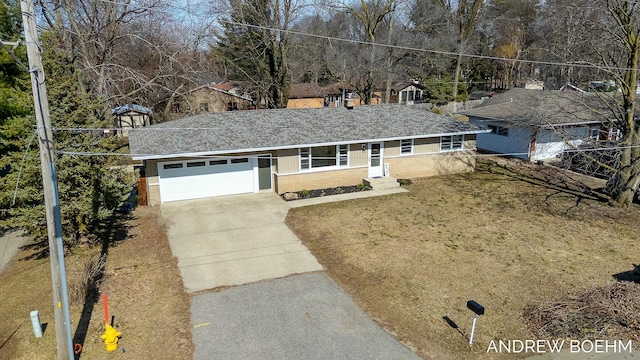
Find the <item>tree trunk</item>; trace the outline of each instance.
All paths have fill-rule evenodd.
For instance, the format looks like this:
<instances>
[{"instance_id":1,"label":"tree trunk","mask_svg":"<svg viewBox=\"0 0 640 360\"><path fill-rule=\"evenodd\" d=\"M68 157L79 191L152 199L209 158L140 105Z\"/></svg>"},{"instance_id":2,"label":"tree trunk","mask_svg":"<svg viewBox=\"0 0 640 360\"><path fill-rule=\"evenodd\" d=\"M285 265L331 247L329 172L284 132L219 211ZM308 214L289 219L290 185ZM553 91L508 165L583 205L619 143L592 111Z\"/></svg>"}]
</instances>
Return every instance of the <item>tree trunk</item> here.
<instances>
[{"instance_id":1,"label":"tree trunk","mask_svg":"<svg viewBox=\"0 0 640 360\"><path fill-rule=\"evenodd\" d=\"M632 26L625 26L626 46L628 52L626 68L622 81L620 85L623 99L623 114L622 125L626 130L626 135L620 145L624 147L620 157L620 168L614 177L616 181L615 191L613 193L613 204L619 207L628 206L632 203L640 182L640 129L635 118L635 108L636 88L638 84L638 63L640 59L640 31Z\"/></svg>"},{"instance_id":2,"label":"tree trunk","mask_svg":"<svg viewBox=\"0 0 640 360\"><path fill-rule=\"evenodd\" d=\"M460 71L461 71L462 54L462 50L461 45L460 46L457 58L455 72L454 76L453 91L453 101L457 101L458 87Z\"/></svg>"}]
</instances>

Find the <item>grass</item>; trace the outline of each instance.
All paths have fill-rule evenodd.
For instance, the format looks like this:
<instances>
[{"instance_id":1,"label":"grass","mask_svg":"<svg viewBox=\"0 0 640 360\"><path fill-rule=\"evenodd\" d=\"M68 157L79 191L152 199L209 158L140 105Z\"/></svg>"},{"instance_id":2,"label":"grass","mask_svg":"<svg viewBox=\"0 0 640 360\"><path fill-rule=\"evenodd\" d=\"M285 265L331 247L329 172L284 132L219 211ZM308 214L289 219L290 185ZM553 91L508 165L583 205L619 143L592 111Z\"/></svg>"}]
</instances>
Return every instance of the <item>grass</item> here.
<instances>
[{"instance_id":1,"label":"grass","mask_svg":"<svg viewBox=\"0 0 640 360\"><path fill-rule=\"evenodd\" d=\"M633 269L632 263L638 262L640 246L637 242L639 208L618 209L610 207L593 189L601 185L549 168L508 161L480 161L475 173L412 180L406 187L410 193L299 208L290 211L287 222L341 286L380 324L424 358L451 359L479 359L504 357L485 353L490 340L527 339L532 337L524 323L523 311L530 306L582 293L591 288L610 283L613 275ZM125 231L108 247L104 272L99 276L99 292L107 294L114 325L123 334L119 344L127 352L120 355L138 359L193 359L189 314L189 300L184 291L175 260L170 251L158 207L140 207L126 224ZM49 260L29 259L32 254L26 249L0 276L0 359L51 359L56 357ZM82 318L85 334L80 359L107 359L119 355L106 352L100 336L104 331L101 297L85 302L83 291L87 271L100 255L101 248L76 250L66 258L74 334ZM465 304L471 298L486 307L486 314L479 319L473 348L467 345L472 316ZM42 339L34 339L29 318L30 310L39 310L42 322L48 324Z\"/></svg>"},{"instance_id":2,"label":"grass","mask_svg":"<svg viewBox=\"0 0 640 360\"><path fill-rule=\"evenodd\" d=\"M453 359L501 358L507 356L485 353L491 340L532 339L532 335L525 325L522 312L529 306L583 292L589 288L614 281L612 275L633 269L632 262L638 262L640 246L638 241L640 209L636 206L626 209L613 208L594 190L601 184L553 168L522 164L516 161L480 160L474 173L411 180L408 193L293 209L289 212L287 223L308 247L333 278L380 324L424 358ZM479 318L473 346L467 344L473 314L465 307L471 298L486 307L486 314Z\"/></svg>"},{"instance_id":3,"label":"grass","mask_svg":"<svg viewBox=\"0 0 640 360\"><path fill-rule=\"evenodd\" d=\"M132 218L125 223L125 227L112 240L106 251L104 271L90 277L97 283L100 294L108 294L109 314L113 319L113 326L123 334L117 351L121 353L124 347L126 357L137 359L193 359L193 345L191 339L188 296L184 291L175 259L171 253L158 207L142 207L135 210ZM30 250L24 250L0 275L0 359L27 359L32 360L56 358L56 338L53 314L50 264L48 259L30 259ZM65 260L67 270L73 340L84 344L79 359L111 359L119 354L106 352L100 336L104 333L104 318L102 297L92 293L85 301L84 285L87 281L88 268L94 269L102 251L99 247L74 250ZM39 310L41 322L47 324L42 338L38 339L34 337L29 315L31 310Z\"/></svg>"}]
</instances>

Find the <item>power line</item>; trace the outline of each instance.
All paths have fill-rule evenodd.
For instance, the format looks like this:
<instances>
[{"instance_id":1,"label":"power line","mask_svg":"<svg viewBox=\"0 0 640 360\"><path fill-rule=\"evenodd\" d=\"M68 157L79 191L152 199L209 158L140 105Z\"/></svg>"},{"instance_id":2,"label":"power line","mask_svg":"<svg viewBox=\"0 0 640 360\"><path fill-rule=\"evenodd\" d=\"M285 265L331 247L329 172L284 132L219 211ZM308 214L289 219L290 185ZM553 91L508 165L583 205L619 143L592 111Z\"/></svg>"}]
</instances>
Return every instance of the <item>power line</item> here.
<instances>
[{"instance_id":1,"label":"power line","mask_svg":"<svg viewBox=\"0 0 640 360\"><path fill-rule=\"evenodd\" d=\"M257 29L281 32L333 41L387 48L419 52L431 53L449 56L461 56L467 58L481 59L512 62L518 62L530 64L534 64L556 66L564 66L596 69L613 71L614 70L622 71L633 70L640 70L631 68L607 66L593 64L589 64L585 62L572 63L518 59L481 55L477 55L431 49L417 48L405 46L380 43L358 40L341 38L324 35L320 35L291 30L275 28L266 26L256 25L225 20L220 20L220 22L235 25L248 27Z\"/></svg>"},{"instance_id":2,"label":"power line","mask_svg":"<svg viewBox=\"0 0 640 360\"><path fill-rule=\"evenodd\" d=\"M18 40L13 42L0 40L0 47L6 51L13 59L19 66L21 68L25 71L29 71L29 69L18 57L14 52L17 47L22 44L22 40ZM8 48L9 45L13 46L12 50Z\"/></svg>"},{"instance_id":3,"label":"power line","mask_svg":"<svg viewBox=\"0 0 640 360\"><path fill-rule=\"evenodd\" d=\"M295 35L324 39L330 41L335 41L363 45L402 50L408 51L430 53L441 55L454 57L461 56L466 58L481 59L499 61L555 66L586 68L614 71L620 71L635 70L631 68L601 65L589 63L585 61L573 62L562 62L519 59L515 59L503 57L463 53L433 49L418 48L414 47L373 42L335 37L324 35L313 34L305 32L259 25L250 24L222 19L218 19L219 23L225 23L238 26L243 26L251 28L287 33ZM193 6L185 7L169 4L167 7L192 15L197 15L200 13L194 10ZM152 10L168 14L175 15L175 13L151 6L141 6L136 9ZM104 3L125 6L130 5L116 0L99 0Z\"/></svg>"}]
</instances>

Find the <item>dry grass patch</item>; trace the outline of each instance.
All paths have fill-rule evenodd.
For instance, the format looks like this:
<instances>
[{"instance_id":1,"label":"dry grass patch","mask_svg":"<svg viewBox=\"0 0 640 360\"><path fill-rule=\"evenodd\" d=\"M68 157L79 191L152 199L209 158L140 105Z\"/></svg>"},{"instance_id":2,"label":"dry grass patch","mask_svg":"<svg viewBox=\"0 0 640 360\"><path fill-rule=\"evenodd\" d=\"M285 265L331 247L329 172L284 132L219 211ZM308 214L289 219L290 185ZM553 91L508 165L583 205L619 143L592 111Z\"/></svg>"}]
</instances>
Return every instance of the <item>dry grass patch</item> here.
<instances>
[{"instance_id":1,"label":"dry grass patch","mask_svg":"<svg viewBox=\"0 0 640 360\"><path fill-rule=\"evenodd\" d=\"M375 319L424 358L450 359L497 357L485 354L491 339L529 339L533 336L524 324L523 311L529 306L612 281L612 275L629 270L638 259L640 246L637 242L639 209L635 206L629 209L613 209L591 189L599 184L586 182L583 178L551 168L506 161L481 160L475 173L413 180L409 193L300 208L290 211L287 222L333 277ZM479 319L474 346L470 348L466 338L470 332L472 313L466 309L466 300L475 299L486 308L486 314Z\"/></svg>"},{"instance_id":2,"label":"dry grass patch","mask_svg":"<svg viewBox=\"0 0 640 360\"><path fill-rule=\"evenodd\" d=\"M126 233L117 235L124 239L113 244L107 250L103 271L96 271L100 266L101 249L96 248L77 251L67 257L66 262L71 309L72 330L76 343L84 339L80 359L111 359L119 354L107 353L100 337L104 331L104 322L102 298L95 293L85 293L86 283L96 283L99 292L108 294L110 315L114 317L114 325L122 334L118 350L121 356L133 359L193 359L193 345L191 340L188 296L184 291L176 260L171 253L158 207L142 207L135 210L133 218L126 223ZM56 341L52 302L49 259L16 261L0 275L0 319L0 359L56 359ZM43 338L34 338L29 316L30 310L39 310L42 323L47 323ZM17 254L20 259L28 257L28 251Z\"/></svg>"}]
</instances>

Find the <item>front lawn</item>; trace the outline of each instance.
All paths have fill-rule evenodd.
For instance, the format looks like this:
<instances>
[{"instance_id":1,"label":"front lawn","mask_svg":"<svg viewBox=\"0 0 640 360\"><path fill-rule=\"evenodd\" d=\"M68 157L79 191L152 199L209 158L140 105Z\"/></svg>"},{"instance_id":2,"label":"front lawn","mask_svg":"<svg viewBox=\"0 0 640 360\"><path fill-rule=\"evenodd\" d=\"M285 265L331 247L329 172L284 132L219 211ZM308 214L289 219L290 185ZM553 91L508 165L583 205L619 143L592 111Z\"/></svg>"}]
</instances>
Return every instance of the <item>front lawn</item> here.
<instances>
[{"instance_id":1,"label":"front lawn","mask_svg":"<svg viewBox=\"0 0 640 360\"><path fill-rule=\"evenodd\" d=\"M159 207L138 207L131 217L114 230L106 248L76 248L65 257L73 341L82 346L77 358L94 360L122 358L137 359L193 359L194 346L191 339L189 309L189 298L184 289L175 258L172 253L166 235ZM55 326L53 312L50 262L48 258L40 258L30 246L18 253L15 260L0 275L0 359L24 360L55 359L57 355ZM104 315L102 294L108 294L109 320L122 335L116 352L110 353L105 350L104 342L100 337L104 332ZM31 310L39 310L41 322L45 325L43 338L35 338L29 315ZM104 273L97 272L95 266L103 250ZM86 291L88 282L98 286L99 294Z\"/></svg>"},{"instance_id":2,"label":"front lawn","mask_svg":"<svg viewBox=\"0 0 640 360\"><path fill-rule=\"evenodd\" d=\"M287 223L302 240L328 272L373 318L423 358L452 359L501 358L486 351L491 340L534 339L523 315L528 307L582 293L587 289L615 281L613 275L631 270L640 259L640 246L638 242L640 207L617 209L609 206L596 190L600 184L557 169L521 163L514 160L479 160L475 173L412 180L409 193L297 208L289 212ZM473 315L465 306L471 298L486 307L486 314L479 318L473 346L467 344Z\"/></svg>"}]
</instances>

